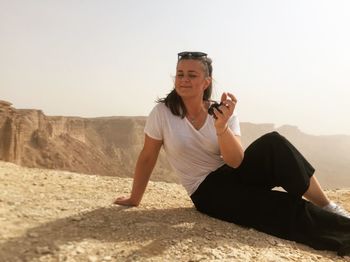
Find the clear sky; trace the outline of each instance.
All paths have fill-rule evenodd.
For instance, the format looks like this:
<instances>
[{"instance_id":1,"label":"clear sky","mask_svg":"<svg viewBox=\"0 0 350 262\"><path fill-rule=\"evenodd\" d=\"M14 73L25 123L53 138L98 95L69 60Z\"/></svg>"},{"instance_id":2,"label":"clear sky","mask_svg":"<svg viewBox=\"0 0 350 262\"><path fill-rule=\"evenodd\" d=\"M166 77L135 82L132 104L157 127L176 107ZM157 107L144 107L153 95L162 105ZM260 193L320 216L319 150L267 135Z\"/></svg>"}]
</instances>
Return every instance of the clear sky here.
<instances>
[{"instance_id":1,"label":"clear sky","mask_svg":"<svg viewBox=\"0 0 350 262\"><path fill-rule=\"evenodd\" d=\"M350 1L346 0L196 0L149 0L145 1L127 0L94 1L50 0L0 0L0 99L12 102L15 108L40 108L48 115L57 115L90 117L128 115L148 115L158 97L163 97L172 89L178 52L187 50L204 51L213 59L215 98L219 98L223 91L233 92L238 99L237 112L241 122L266 123L275 123L277 127L284 124L295 125L308 134L350 134L350 32Z\"/></svg>"}]
</instances>

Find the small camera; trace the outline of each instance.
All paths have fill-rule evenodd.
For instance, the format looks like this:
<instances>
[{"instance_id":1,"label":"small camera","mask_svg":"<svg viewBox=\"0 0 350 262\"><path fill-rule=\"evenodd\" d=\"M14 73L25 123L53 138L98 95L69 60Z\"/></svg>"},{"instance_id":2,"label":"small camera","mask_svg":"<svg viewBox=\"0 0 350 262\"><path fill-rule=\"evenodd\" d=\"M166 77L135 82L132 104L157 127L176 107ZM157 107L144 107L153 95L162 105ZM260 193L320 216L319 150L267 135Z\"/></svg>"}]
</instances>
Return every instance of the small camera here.
<instances>
[{"instance_id":1,"label":"small camera","mask_svg":"<svg viewBox=\"0 0 350 262\"><path fill-rule=\"evenodd\" d=\"M208 114L214 116L215 118L214 109L215 107L219 112L223 113L222 112L219 108L220 105L221 107L222 103L223 102L219 103L215 101L210 105L210 107L208 109Z\"/></svg>"}]
</instances>

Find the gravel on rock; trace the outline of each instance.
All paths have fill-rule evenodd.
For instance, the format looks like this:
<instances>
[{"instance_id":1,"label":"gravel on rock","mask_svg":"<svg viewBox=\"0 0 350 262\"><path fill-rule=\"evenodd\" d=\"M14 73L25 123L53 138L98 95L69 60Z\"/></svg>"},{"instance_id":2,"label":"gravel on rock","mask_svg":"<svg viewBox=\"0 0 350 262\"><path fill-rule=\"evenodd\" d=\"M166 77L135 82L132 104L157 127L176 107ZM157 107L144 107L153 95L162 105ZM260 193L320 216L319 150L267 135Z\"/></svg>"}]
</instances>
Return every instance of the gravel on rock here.
<instances>
[{"instance_id":1,"label":"gravel on rock","mask_svg":"<svg viewBox=\"0 0 350 262\"><path fill-rule=\"evenodd\" d=\"M196 211L185 191L180 185L162 182L150 182L140 207L123 207L111 204L115 198L129 193L133 180L127 178L95 176L54 170L24 168L11 163L0 162L0 261L88 261L92 262L113 261L315 261L350 261L350 257L338 257L334 252L318 251L306 246L267 235L257 231L211 218ZM326 191L328 195L349 209L350 199L350 189Z\"/></svg>"}]
</instances>

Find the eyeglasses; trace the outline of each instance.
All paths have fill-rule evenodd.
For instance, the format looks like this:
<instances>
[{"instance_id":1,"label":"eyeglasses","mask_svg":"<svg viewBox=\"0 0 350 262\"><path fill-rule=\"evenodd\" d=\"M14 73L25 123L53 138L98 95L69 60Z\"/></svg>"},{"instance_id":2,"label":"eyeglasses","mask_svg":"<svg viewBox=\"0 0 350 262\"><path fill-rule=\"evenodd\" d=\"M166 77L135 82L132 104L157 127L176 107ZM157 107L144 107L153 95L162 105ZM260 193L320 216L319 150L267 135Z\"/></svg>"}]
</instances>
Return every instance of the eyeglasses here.
<instances>
[{"instance_id":1,"label":"eyeglasses","mask_svg":"<svg viewBox=\"0 0 350 262\"><path fill-rule=\"evenodd\" d=\"M179 60L183 58L189 58L187 59L196 58L207 57L207 54L202 52L194 52L184 51L186 52L182 52L178 53L178 60Z\"/></svg>"}]
</instances>

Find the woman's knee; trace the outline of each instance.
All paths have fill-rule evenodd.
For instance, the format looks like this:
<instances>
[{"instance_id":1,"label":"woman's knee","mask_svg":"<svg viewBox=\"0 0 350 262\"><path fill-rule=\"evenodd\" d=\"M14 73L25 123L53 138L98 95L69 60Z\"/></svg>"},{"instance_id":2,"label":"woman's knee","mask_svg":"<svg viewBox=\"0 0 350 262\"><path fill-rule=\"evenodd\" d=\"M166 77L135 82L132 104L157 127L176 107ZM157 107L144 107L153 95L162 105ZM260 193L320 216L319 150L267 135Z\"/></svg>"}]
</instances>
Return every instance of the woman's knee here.
<instances>
[{"instance_id":1,"label":"woman's knee","mask_svg":"<svg viewBox=\"0 0 350 262\"><path fill-rule=\"evenodd\" d=\"M272 131L272 132L267 133L260 137L261 140L263 140L271 142L280 141L285 139L281 134L276 131Z\"/></svg>"},{"instance_id":2,"label":"woman's knee","mask_svg":"<svg viewBox=\"0 0 350 262\"><path fill-rule=\"evenodd\" d=\"M274 131L265 134L253 141L245 151L245 157L251 152L259 152L260 155L263 152L260 150L268 149L266 150L270 150L271 146L272 145L276 143L276 141L278 141L277 143L281 142L282 141L282 137L278 132Z\"/></svg>"},{"instance_id":3,"label":"woman's knee","mask_svg":"<svg viewBox=\"0 0 350 262\"><path fill-rule=\"evenodd\" d=\"M268 137L281 137L282 136L279 132L275 131L274 131L264 134Z\"/></svg>"}]
</instances>

